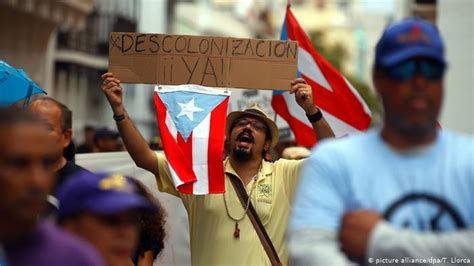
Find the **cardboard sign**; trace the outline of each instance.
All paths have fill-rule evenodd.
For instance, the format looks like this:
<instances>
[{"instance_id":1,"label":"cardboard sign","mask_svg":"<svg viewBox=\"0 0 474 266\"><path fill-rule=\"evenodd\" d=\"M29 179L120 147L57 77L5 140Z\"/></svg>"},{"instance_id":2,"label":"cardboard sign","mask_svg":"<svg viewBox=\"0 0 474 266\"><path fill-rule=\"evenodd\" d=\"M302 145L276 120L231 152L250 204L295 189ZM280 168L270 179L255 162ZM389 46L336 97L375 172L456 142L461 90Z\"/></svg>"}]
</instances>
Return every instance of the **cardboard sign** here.
<instances>
[{"instance_id":1,"label":"cardboard sign","mask_svg":"<svg viewBox=\"0 0 474 266\"><path fill-rule=\"evenodd\" d=\"M291 88L290 81L297 77L297 43L293 41L247 39L199 36L129 33L112 32L110 36L109 43L109 69L117 78L126 83L139 83L169 85L190 84L195 84L214 87L225 87L240 88L286 90Z\"/></svg>"}]
</instances>

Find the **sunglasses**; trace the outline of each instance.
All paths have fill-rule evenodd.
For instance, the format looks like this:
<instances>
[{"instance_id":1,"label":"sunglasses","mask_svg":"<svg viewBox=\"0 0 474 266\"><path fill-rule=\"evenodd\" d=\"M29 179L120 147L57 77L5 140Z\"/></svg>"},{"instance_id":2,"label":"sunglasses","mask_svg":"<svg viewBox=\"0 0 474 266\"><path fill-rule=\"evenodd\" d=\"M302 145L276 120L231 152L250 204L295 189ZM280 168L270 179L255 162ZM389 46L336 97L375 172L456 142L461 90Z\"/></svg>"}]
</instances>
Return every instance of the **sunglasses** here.
<instances>
[{"instance_id":1,"label":"sunglasses","mask_svg":"<svg viewBox=\"0 0 474 266\"><path fill-rule=\"evenodd\" d=\"M245 119L240 119L235 122L235 126L238 127L244 127L250 124L252 128L256 129L254 130L262 131L266 130L266 125L262 122L258 120L251 120L247 119L243 118Z\"/></svg>"},{"instance_id":2,"label":"sunglasses","mask_svg":"<svg viewBox=\"0 0 474 266\"><path fill-rule=\"evenodd\" d=\"M408 60L401 63L391 67L385 68L384 71L385 74L392 79L396 80L405 81L412 79L416 73L420 73L425 79L430 80L439 80L443 77L445 66L438 62L430 60Z\"/></svg>"}]
</instances>

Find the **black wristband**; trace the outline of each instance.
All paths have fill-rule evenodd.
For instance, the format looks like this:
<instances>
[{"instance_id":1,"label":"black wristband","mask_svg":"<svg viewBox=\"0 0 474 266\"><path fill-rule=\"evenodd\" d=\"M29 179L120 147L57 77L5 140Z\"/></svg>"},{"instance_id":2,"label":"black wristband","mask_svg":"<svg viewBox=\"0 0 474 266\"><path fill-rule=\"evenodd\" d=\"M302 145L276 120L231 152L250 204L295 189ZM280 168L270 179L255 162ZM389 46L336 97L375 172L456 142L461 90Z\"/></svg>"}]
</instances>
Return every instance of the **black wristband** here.
<instances>
[{"instance_id":1,"label":"black wristband","mask_svg":"<svg viewBox=\"0 0 474 266\"><path fill-rule=\"evenodd\" d=\"M321 120L323 116L321 110L317 109L319 110L314 114L310 115L306 114L307 117L310 122L313 123L317 122Z\"/></svg>"},{"instance_id":2,"label":"black wristband","mask_svg":"<svg viewBox=\"0 0 474 266\"><path fill-rule=\"evenodd\" d=\"M125 115L123 114L119 114L121 115L113 115L113 118L117 123L123 121L125 119Z\"/></svg>"}]
</instances>

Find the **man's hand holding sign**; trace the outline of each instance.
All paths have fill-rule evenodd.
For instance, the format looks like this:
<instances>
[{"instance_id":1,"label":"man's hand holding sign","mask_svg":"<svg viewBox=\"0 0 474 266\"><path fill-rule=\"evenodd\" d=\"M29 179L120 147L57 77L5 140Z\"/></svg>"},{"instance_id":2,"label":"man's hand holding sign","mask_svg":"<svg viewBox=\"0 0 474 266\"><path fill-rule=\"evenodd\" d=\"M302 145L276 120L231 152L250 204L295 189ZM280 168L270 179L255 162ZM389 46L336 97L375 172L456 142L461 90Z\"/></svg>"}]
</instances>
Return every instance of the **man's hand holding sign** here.
<instances>
[{"instance_id":1,"label":"man's hand holding sign","mask_svg":"<svg viewBox=\"0 0 474 266\"><path fill-rule=\"evenodd\" d=\"M290 81L296 78L297 66L297 43L292 41L246 39L198 36L127 33L111 33L109 47L109 71L114 73L115 77L126 83L138 83L168 85L193 84L214 87L248 88L255 89L279 89L290 90Z\"/></svg>"}]
</instances>

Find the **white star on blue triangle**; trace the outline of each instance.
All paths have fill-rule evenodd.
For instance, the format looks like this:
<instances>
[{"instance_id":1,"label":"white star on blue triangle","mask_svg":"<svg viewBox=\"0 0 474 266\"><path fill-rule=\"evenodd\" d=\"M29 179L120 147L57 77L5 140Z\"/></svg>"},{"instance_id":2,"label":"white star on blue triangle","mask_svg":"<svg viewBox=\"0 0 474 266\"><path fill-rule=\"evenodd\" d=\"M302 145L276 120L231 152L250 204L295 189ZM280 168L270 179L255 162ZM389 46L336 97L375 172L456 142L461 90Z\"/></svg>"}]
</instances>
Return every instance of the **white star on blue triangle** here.
<instances>
[{"instance_id":1,"label":"white star on blue triangle","mask_svg":"<svg viewBox=\"0 0 474 266\"><path fill-rule=\"evenodd\" d=\"M196 107L194 103L194 98L192 98L189 102L185 103L178 102L179 106L181 107L181 111L180 112L177 116L178 118L184 115L187 116L192 122L194 119L194 113L203 111L203 109Z\"/></svg>"},{"instance_id":2,"label":"white star on blue triangle","mask_svg":"<svg viewBox=\"0 0 474 266\"><path fill-rule=\"evenodd\" d=\"M166 107L177 129L181 134L184 140L187 141L191 133L198 124L217 106L225 100L228 97L224 95L213 95L187 91L174 91L163 93L159 92L159 96Z\"/></svg>"}]
</instances>

